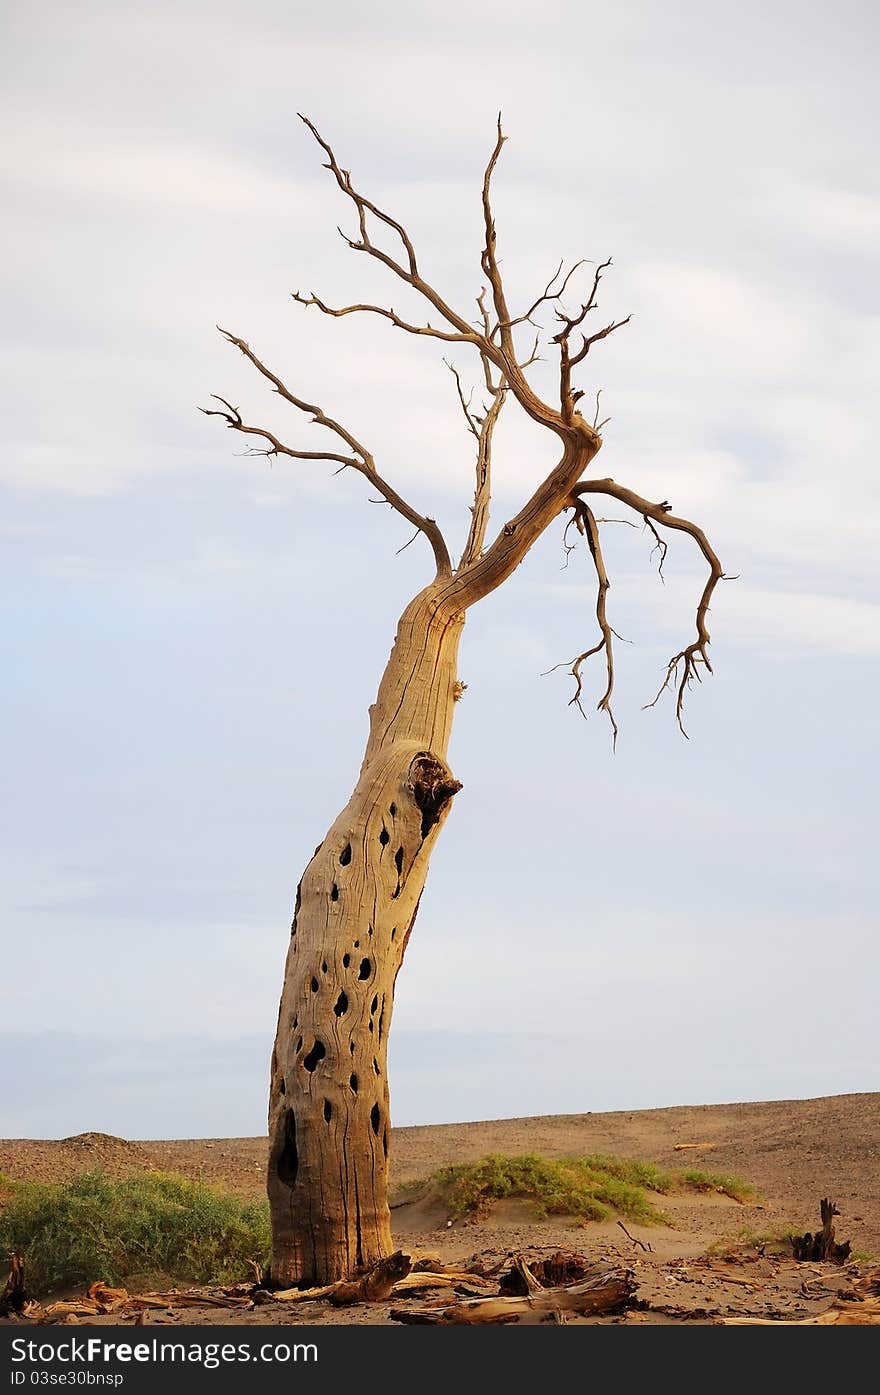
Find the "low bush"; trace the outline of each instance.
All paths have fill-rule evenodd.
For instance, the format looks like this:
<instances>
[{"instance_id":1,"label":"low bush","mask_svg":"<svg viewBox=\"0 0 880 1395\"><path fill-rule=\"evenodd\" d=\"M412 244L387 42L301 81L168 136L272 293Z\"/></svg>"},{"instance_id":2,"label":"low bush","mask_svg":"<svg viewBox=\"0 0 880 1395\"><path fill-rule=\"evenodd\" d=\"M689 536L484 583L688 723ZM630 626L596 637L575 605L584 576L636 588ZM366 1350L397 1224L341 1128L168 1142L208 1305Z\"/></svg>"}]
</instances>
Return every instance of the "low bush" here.
<instances>
[{"instance_id":1,"label":"low bush","mask_svg":"<svg viewBox=\"0 0 880 1395\"><path fill-rule=\"evenodd\" d=\"M511 1197L529 1199L538 1216L570 1214L584 1221L601 1220L613 1215L647 1225L662 1223L666 1218L651 1196L690 1191L721 1191L739 1201L755 1199L754 1189L735 1178L699 1172L671 1172L638 1160L619 1159L599 1154L552 1159L535 1154L512 1156L493 1154L472 1163L462 1163L439 1170L428 1181L408 1183L398 1195L402 1202L409 1196L434 1195L445 1204L453 1218L490 1212L493 1201Z\"/></svg>"},{"instance_id":2,"label":"low bush","mask_svg":"<svg viewBox=\"0 0 880 1395\"><path fill-rule=\"evenodd\" d=\"M221 1189L168 1173L154 1172L117 1180L94 1171L62 1184L6 1182L0 1206L0 1256L16 1250L23 1252L29 1292L41 1294L102 1280L112 1284L141 1280L175 1280L193 1283L234 1282L249 1277L248 1259L267 1265L271 1245L267 1203L244 1202Z\"/></svg>"}]
</instances>

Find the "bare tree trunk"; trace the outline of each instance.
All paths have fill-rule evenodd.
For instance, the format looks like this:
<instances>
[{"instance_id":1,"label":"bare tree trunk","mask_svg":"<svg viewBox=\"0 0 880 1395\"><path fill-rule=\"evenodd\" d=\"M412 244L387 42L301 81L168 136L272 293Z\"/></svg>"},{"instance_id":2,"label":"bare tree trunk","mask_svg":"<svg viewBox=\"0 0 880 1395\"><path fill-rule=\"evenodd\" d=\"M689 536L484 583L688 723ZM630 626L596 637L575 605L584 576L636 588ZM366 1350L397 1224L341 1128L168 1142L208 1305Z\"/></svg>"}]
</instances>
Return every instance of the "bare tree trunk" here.
<instances>
[{"instance_id":1,"label":"bare tree trunk","mask_svg":"<svg viewBox=\"0 0 880 1395\"><path fill-rule=\"evenodd\" d=\"M373 708L367 750L355 790L307 867L300 884L289 949L272 1065L268 1186L273 1226L272 1281L281 1286L327 1284L393 1252L387 1196L389 1113L386 1054L395 983L424 886L432 848L458 786L445 762L457 690L457 652L465 614L444 604L436 581L407 607Z\"/></svg>"}]
</instances>

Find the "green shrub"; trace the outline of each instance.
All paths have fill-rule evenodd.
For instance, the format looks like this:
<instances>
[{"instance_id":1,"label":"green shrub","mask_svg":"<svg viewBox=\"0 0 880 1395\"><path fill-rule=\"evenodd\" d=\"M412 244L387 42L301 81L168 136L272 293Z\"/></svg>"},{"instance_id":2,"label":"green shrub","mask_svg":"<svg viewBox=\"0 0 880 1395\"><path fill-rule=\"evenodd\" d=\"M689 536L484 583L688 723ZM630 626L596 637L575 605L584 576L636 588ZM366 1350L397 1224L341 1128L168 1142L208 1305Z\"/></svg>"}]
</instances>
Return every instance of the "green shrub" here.
<instances>
[{"instance_id":1,"label":"green shrub","mask_svg":"<svg viewBox=\"0 0 880 1395\"><path fill-rule=\"evenodd\" d=\"M64 1184L14 1183L6 1190L0 1215L0 1256L18 1250L24 1254L28 1287L35 1294L102 1280L114 1285L138 1276L157 1277L193 1283L232 1282L247 1278L250 1258L266 1266L271 1247L267 1203L244 1202L220 1189L171 1174L155 1172L113 1181L100 1172L91 1172Z\"/></svg>"},{"instance_id":2,"label":"green shrub","mask_svg":"<svg viewBox=\"0 0 880 1395\"><path fill-rule=\"evenodd\" d=\"M597 1154L551 1159L538 1155L507 1156L493 1153L474 1163L462 1163L439 1170L426 1182L408 1183L399 1193L401 1201L412 1195L433 1194L444 1203L452 1217L487 1214L495 1200L511 1197L530 1199L538 1216L569 1214L585 1221L606 1219L611 1214L647 1225L662 1223L666 1218L649 1196L685 1191L721 1190L737 1200L754 1199L754 1189L738 1180L694 1171L680 1173L665 1171L649 1163Z\"/></svg>"},{"instance_id":3,"label":"green shrub","mask_svg":"<svg viewBox=\"0 0 880 1395\"><path fill-rule=\"evenodd\" d=\"M430 1179L429 1188L446 1204L452 1217L488 1213L494 1200L511 1197L531 1199L537 1216L564 1214L578 1216L582 1221L606 1219L612 1212L646 1224L661 1221L662 1215L652 1206L641 1185L631 1182L624 1165L605 1166L606 1160L597 1157L550 1159L532 1154L510 1157L495 1154L474 1163L460 1164L440 1170Z\"/></svg>"},{"instance_id":4,"label":"green shrub","mask_svg":"<svg viewBox=\"0 0 880 1395\"><path fill-rule=\"evenodd\" d=\"M714 1191L722 1193L739 1202L752 1202L758 1199L755 1188L735 1177L689 1169L681 1174L681 1180L685 1188L703 1192Z\"/></svg>"}]
</instances>

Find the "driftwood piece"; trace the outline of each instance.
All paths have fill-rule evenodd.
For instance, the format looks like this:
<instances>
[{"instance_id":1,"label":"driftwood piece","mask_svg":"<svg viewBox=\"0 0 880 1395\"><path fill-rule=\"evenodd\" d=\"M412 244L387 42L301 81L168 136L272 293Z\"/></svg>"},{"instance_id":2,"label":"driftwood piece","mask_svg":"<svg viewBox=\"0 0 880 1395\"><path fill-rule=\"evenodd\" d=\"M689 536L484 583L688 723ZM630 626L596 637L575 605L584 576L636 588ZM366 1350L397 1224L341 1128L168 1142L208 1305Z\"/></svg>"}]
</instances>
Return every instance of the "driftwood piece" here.
<instances>
[{"instance_id":1,"label":"driftwood piece","mask_svg":"<svg viewBox=\"0 0 880 1395\"><path fill-rule=\"evenodd\" d=\"M636 1285L632 1270L608 1272L581 1283L566 1287L546 1289L524 1296L479 1298L436 1309L392 1309L390 1316L393 1320L408 1324L435 1325L448 1324L531 1323L559 1320L560 1315L607 1313L618 1312L626 1306L635 1293Z\"/></svg>"},{"instance_id":2,"label":"driftwood piece","mask_svg":"<svg viewBox=\"0 0 880 1395\"><path fill-rule=\"evenodd\" d=\"M16 1251L11 1257L10 1271L0 1297L0 1316L8 1316L21 1313L27 1301L25 1289L25 1275L23 1255Z\"/></svg>"},{"instance_id":3,"label":"driftwood piece","mask_svg":"<svg viewBox=\"0 0 880 1395\"><path fill-rule=\"evenodd\" d=\"M693 1142L689 1143L681 1143L673 1145L673 1151L706 1151L714 1149L716 1144L708 1142Z\"/></svg>"},{"instance_id":4,"label":"driftwood piece","mask_svg":"<svg viewBox=\"0 0 880 1395\"><path fill-rule=\"evenodd\" d=\"M391 1295L396 1296L433 1289L453 1288L460 1289L467 1289L475 1293L495 1288L494 1281L463 1271L452 1271L444 1273L429 1271L411 1272L395 1282Z\"/></svg>"},{"instance_id":5,"label":"driftwood piece","mask_svg":"<svg viewBox=\"0 0 880 1395\"><path fill-rule=\"evenodd\" d=\"M841 1213L830 1199L824 1198L820 1203L822 1229L814 1235L808 1232L801 1236L793 1236L791 1241L795 1260L817 1262L826 1261L842 1264L850 1257L851 1245L849 1241L841 1243L836 1243L833 1218Z\"/></svg>"},{"instance_id":6,"label":"driftwood piece","mask_svg":"<svg viewBox=\"0 0 880 1395\"><path fill-rule=\"evenodd\" d=\"M880 1301L870 1300L851 1302L841 1300L830 1308L818 1314L799 1319L775 1319L744 1317L720 1318L721 1325L880 1325Z\"/></svg>"},{"instance_id":7,"label":"driftwood piece","mask_svg":"<svg viewBox=\"0 0 880 1395\"><path fill-rule=\"evenodd\" d=\"M650 1242L645 1242L631 1234L628 1230L623 1221L618 1219L617 1224L633 1245L639 1248L646 1253L653 1253L653 1248Z\"/></svg>"},{"instance_id":8,"label":"driftwood piece","mask_svg":"<svg viewBox=\"0 0 880 1395\"><path fill-rule=\"evenodd\" d=\"M331 1304L338 1306L346 1306L357 1303L381 1301L390 1297L396 1283L411 1272L411 1257L400 1251L396 1251L358 1279L337 1284L327 1296Z\"/></svg>"},{"instance_id":9,"label":"driftwood piece","mask_svg":"<svg viewBox=\"0 0 880 1395\"><path fill-rule=\"evenodd\" d=\"M295 1288L273 1291L272 1296L275 1300L290 1303L316 1300L327 1298L337 1285L334 1283L326 1285L304 1289Z\"/></svg>"},{"instance_id":10,"label":"driftwood piece","mask_svg":"<svg viewBox=\"0 0 880 1395\"><path fill-rule=\"evenodd\" d=\"M541 1282L534 1272L534 1266L527 1264L522 1255L518 1255L514 1259L510 1269L503 1274L499 1283L498 1294L503 1297L524 1296L533 1293L539 1293L551 1286Z\"/></svg>"},{"instance_id":11,"label":"driftwood piece","mask_svg":"<svg viewBox=\"0 0 880 1395\"><path fill-rule=\"evenodd\" d=\"M596 1266L582 1255L566 1250L558 1250L547 1259L526 1262L522 1256L517 1256L510 1269L501 1276L498 1293L503 1296L524 1296L529 1292L552 1288L565 1287L584 1280L595 1272Z\"/></svg>"}]
</instances>

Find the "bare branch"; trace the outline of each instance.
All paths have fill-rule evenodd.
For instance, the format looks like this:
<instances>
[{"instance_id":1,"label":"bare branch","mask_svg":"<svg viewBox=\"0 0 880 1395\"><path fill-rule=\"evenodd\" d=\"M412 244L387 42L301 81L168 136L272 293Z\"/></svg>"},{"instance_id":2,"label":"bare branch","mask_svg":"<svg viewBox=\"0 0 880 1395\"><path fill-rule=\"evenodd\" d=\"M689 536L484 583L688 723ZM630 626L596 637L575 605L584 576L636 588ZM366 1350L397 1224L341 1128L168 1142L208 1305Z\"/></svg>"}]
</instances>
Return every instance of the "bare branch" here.
<instances>
[{"instance_id":1,"label":"bare branch","mask_svg":"<svg viewBox=\"0 0 880 1395\"><path fill-rule=\"evenodd\" d=\"M709 575L696 609L696 638L670 659L663 682L653 700L645 706L653 707L671 683L676 691L675 708L677 721L682 734L688 737L683 725L683 706L686 694L694 680L701 681L700 665L712 674L712 667L708 654L710 636L706 620L713 594L718 582L726 577L718 558L701 528L689 520L673 515L669 502L653 503L609 478L579 482L572 491L572 500L586 494L596 493L617 499L641 515L648 526L656 524L686 533L695 540L709 568ZM662 540L652 526L657 542L662 546ZM662 551L661 566L666 554Z\"/></svg>"},{"instance_id":2,"label":"bare branch","mask_svg":"<svg viewBox=\"0 0 880 1395\"><path fill-rule=\"evenodd\" d=\"M511 317L508 309L502 280L497 260L497 236L491 206L491 179L505 140L501 125L501 114L499 113L497 123L497 135L496 142L485 171L482 190L482 199L485 233L485 243L481 258L482 268L489 282L497 320L497 329L500 334L501 346L510 359L515 359L515 353L511 328Z\"/></svg>"},{"instance_id":3,"label":"bare branch","mask_svg":"<svg viewBox=\"0 0 880 1395\"><path fill-rule=\"evenodd\" d=\"M581 309L575 317L570 318L561 313L557 312L557 318L563 324L563 328L554 338L553 342L561 343L569 337L572 331L582 323L588 313L595 307L599 285L602 278L602 273L612 265L612 259L608 258L607 260L597 265L590 293L586 302L582 304Z\"/></svg>"},{"instance_id":4,"label":"bare branch","mask_svg":"<svg viewBox=\"0 0 880 1395\"><path fill-rule=\"evenodd\" d=\"M414 248L403 226L353 189L349 172L340 169L333 151L310 119L300 113L300 118L308 128L327 156L329 161L325 167L331 170L341 190L351 198L357 207L362 235L365 245L369 248L369 240L366 230L366 213L370 212L378 219L394 230L398 234L406 252L410 275L418 278L418 270Z\"/></svg>"},{"instance_id":5,"label":"bare branch","mask_svg":"<svg viewBox=\"0 0 880 1395\"><path fill-rule=\"evenodd\" d=\"M583 335L580 349L572 355L570 347L570 335L582 324L586 317L596 306L598 291L603 272L613 264L610 258L596 266L590 293L576 315L568 316L557 309L556 315L563 328L553 337L552 342L560 347L560 399L563 418L567 421L572 421L575 404L579 398L583 396L582 392L573 393L571 385L571 370L584 360L593 344L607 337L615 330L630 322L631 316L627 316L624 320L612 322L591 336ZM599 427L594 419L594 429L598 431ZM598 395L596 418L598 417Z\"/></svg>"},{"instance_id":6,"label":"bare branch","mask_svg":"<svg viewBox=\"0 0 880 1395\"><path fill-rule=\"evenodd\" d=\"M421 277L411 240L402 225L353 188L349 172L340 167L332 149L309 119L300 113L302 120L327 156L326 168L331 171L340 189L354 204L358 215L360 239L352 239L341 233L351 250L363 252L381 262L396 275L427 299L460 336L463 341L486 345L484 338L468 322L446 303L433 287ZM397 261L371 240L368 224L368 213L397 233L405 251L405 265Z\"/></svg>"},{"instance_id":7,"label":"bare branch","mask_svg":"<svg viewBox=\"0 0 880 1395\"><path fill-rule=\"evenodd\" d=\"M467 334L440 330L430 325L420 326L409 323L396 314L393 309L370 304L356 304L340 308L332 308L312 293L306 297L296 290L291 297L300 304L307 307L314 306L326 315L338 318L357 313L372 313L388 319L393 325L411 334L430 337L447 342L458 343L474 343L477 337L472 332Z\"/></svg>"},{"instance_id":8,"label":"bare branch","mask_svg":"<svg viewBox=\"0 0 880 1395\"><path fill-rule=\"evenodd\" d=\"M275 392L298 410L311 417L312 422L333 433L348 446L352 454L346 455L333 451L302 451L287 446L266 428L245 424L239 411L223 399L215 396L225 410L200 408L207 415L221 415L229 429L261 438L270 444L265 454L275 456L282 454L296 459L328 460L356 470L370 482L385 501L425 535L433 549L438 575L450 575L452 570L448 549L436 521L420 514L378 473L373 456L352 434L336 420L326 415L320 407L296 396L277 375L262 362L246 342L230 332L218 327L225 339L236 347L272 386Z\"/></svg>"},{"instance_id":9,"label":"bare branch","mask_svg":"<svg viewBox=\"0 0 880 1395\"><path fill-rule=\"evenodd\" d=\"M466 400L464 396L459 373L455 366L449 361L444 359L445 364L452 374L455 380L458 398L469 430L479 442L480 436L480 431L475 419L471 413L470 406L472 395Z\"/></svg>"},{"instance_id":10,"label":"bare branch","mask_svg":"<svg viewBox=\"0 0 880 1395\"><path fill-rule=\"evenodd\" d=\"M479 424L474 500L471 523L459 567L466 567L481 556L489 519L491 496L491 457L493 433L506 397L506 384L502 383L493 396L492 402L482 419L475 419Z\"/></svg>"},{"instance_id":11,"label":"bare branch","mask_svg":"<svg viewBox=\"0 0 880 1395\"><path fill-rule=\"evenodd\" d=\"M583 259L573 264L566 274L558 290L552 291L553 284L562 272L563 264L562 260L542 293L523 315L517 317L509 323L511 328L525 322L531 322L531 318L542 304L560 300L566 289L571 278L580 267L587 263Z\"/></svg>"},{"instance_id":12,"label":"bare branch","mask_svg":"<svg viewBox=\"0 0 880 1395\"><path fill-rule=\"evenodd\" d=\"M613 321L597 332L590 336L584 336L581 350L570 359L570 364L573 368L584 359L593 344L604 339L617 329L629 323L632 317L629 315L620 321Z\"/></svg>"},{"instance_id":13,"label":"bare branch","mask_svg":"<svg viewBox=\"0 0 880 1395\"><path fill-rule=\"evenodd\" d=\"M587 660L604 650L606 669L606 686L595 710L607 712L612 728L612 745L616 748L618 729L611 705L614 683L614 664L613 637L616 633L608 622L606 601L610 584L602 552L597 521L591 509L581 499L573 499L574 518L567 524L563 538L567 553L566 562L573 547L565 542L569 528L574 524L587 541L597 576L596 617L601 636L597 644L577 656L571 664L569 671L575 680L575 691L570 701L586 717L582 702L583 682L582 670Z\"/></svg>"},{"instance_id":14,"label":"bare branch","mask_svg":"<svg viewBox=\"0 0 880 1395\"><path fill-rule=\"evenodd\" d=\"M646 514L643 518L644 526L650 531L655 541L650 554L652 558L655 552L659 552L659 558L657 566L658 574L661 580L665 584L663 569L668 551L668 545L658 532L652 520Z\"/></svg>"}]
</instances>

